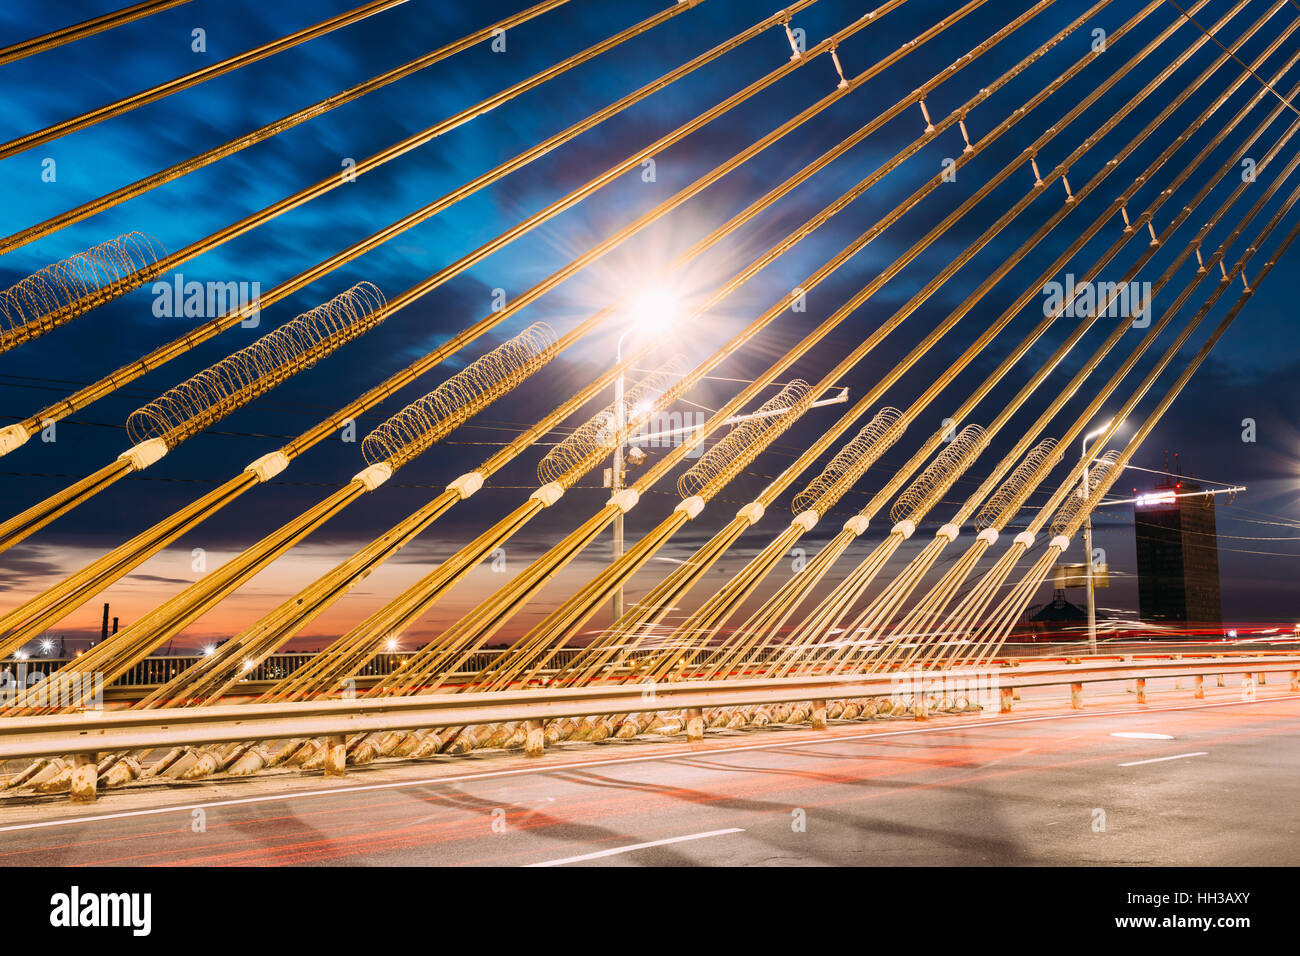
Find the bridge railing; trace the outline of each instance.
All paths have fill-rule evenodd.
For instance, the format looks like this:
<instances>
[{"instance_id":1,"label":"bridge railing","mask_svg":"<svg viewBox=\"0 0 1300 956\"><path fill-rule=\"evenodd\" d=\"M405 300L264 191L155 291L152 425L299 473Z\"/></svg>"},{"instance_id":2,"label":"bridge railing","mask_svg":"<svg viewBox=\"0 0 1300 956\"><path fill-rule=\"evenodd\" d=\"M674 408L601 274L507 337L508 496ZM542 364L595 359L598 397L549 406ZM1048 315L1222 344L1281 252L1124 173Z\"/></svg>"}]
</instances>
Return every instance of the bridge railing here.
<instances>
[{"instance_id":1,"label":"bridge railing","mask_svg":"<svg viewBox=\"0 0 1300 956\"><path fill-rule=\"evenodd\" d=\"M108 686L117 688L130 687L151 688L165 683L203 659L202 655L167 655L146 658L133 666ZM242 679L249 682L272 682L288 676L317 657L315 652L272 654L249 669ZM53 673L77 659L66 657L35 657L24 660L10 659L0 663L0 677L7 674L9 679L24 678L24 683ZM410 656L409 652L386 652L378 655L363 667L356 676L361 677L387 676L398 672ZM494 649L477 652L469 658L462 669L467 672L475 672L489 665L503 651ZM560 666L567 664L577 651L572 649L560 651L555 659Z\"/></svg>"},{"instance_id":2,"label":"bridge railing","mask_svg":"<svg viewBox=\"0 0 1300 956\"><path fill-rule=\"evenodd\" d=\"M107 686L116 689L137 688L143 692L165 683L203 659L202 655L167 655L147 658L134 665ZM23 686L30 686L76 660L68 657L36 657L23 660L10 659L0 663L0 685L11 686L15 680ZM248 669L241 679L241 683L253 684L274 682L287 677L316 658L316 652L272 654ZM400 672L412 654L400 651L379 653L353 676L362 679L389 676ZM461 667L459 673L469 675L489 667L505 650L489 649L473 653ZM561 668L570 664L582 649L566 648L557 652L553 659L554 667ZM707 648L696 653L692 661L703 666L712 663L716 650ZM765 663L773 657L773 648L749 655L746 664ZM630 660L633 666L641 658L654 659L655 654L648 652Z\"/></svg>"},{"instance_id":3,"label":"bridge railing","mask_svg":"<svg viewBox=\"0 0 1300 956\"><path fill-rule=\"evenodd\" d=\"M996 689L1009 704L1012 688L1070 685L1073 690L1091 682L1138 681L1140 703L1146 679L1200 677L1205 675L1289 672L1293 690L1300 684L1300 655L1226 656L1211 657L1169 657L1138 660L1080 660L1072 664L1025 662L1019 666L758 679L641 683L636 681L567 688L530 688L486 692L440 693L388 698L359 698L145 710L89 711L0 719L0 760L56 754L77 754L302 737L337 737L360 733L666 710L895 695L901 691L923 695L928 687L955 680L982 681L984 689Z\"/></svg>"}]
</instances>

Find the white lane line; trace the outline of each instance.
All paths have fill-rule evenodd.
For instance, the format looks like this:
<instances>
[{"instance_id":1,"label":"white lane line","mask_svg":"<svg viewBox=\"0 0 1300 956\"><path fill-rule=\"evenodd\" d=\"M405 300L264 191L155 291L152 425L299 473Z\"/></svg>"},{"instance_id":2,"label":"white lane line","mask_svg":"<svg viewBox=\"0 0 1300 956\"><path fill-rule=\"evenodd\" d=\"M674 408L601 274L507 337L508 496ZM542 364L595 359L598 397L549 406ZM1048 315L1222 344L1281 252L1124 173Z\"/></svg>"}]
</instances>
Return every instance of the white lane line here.
<instances>
[{"instance_id":1,"label":"white lane line","mask_svg":"<svg viewBox=\"0 0 1300 956\"><path fill-rule=\"evenodd\" d=\"M525 867L548 867L612 856L647 848L690 841L745 831L741 828L723 829L641 843L565 858L529 864Z\"/></svg>"},{"instance_id":2,"label":"white lane line","mask_svg":"<svg viewBox=\"0 0 1300 956\"><path fill-rule=\"evenodd\" d=\"M1208 752L1195 752L1177 755L1154 758L1118 764L1121 767L1126 767L1180 759L1197 756L1208 755Z\"/></svg>"},{"instance_id":3,"label":"white lane line","mask_svg":"<svg viewBox=\"0 0 1300 956\"><path fill-rule=\"evenodd\" d=\"M1293 694L1250 701L1226 701L1154 708L1150 706L1116 711L1076 712L990 720L972 723L940 725L905 730L838 735L828 738L809 735L796 740L709 747L698 751L682 750L659 754L588 760L379 783L285 792L248 797L142 809L1 826L0 833L40 829L205 809L384 790L410 788L635 763L645 763L721 754L856 742L921 734L948 733L1033 723L1179 712L1292 701L1300 698Z\"/></svg>"},{"instance_id":4,"label":"white lane line","mask_svg":"<svg viewBox=\"0 0 1300 956\"><path fill-rule=\"evenodd\" d=\"M1120 738L1139 739L1168 740L1175 738L1171 735L1156 733L1136 732L1111 732L1109 736Z\"/></svg>"}]
</instances>

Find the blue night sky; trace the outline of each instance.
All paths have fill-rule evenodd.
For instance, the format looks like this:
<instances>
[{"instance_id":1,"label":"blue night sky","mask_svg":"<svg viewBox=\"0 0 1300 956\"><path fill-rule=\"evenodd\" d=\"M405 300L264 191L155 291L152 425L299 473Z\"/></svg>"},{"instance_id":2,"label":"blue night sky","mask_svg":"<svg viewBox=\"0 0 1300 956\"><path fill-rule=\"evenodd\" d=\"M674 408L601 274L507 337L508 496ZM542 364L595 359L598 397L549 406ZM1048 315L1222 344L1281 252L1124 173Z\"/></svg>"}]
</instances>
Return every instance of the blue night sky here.
<instances>
[{"instance_id":1,"label":"blue night sky","mask_svg":"<svg viewBox=\"0 0 1300 956\"><path fill-rule=\"evenodd\" d=\"M369 333L0 556L0 610L6 610L213 487L491 310L494 288L515 296L835 88L834 67L822 57L655 157L655 182L635 170L403 309ZM264 311L259 329L234 328L59 423L55 443L33 442L0 460L5 515L13 514L106 463L127 447L126 416L166 389L362 279L391 298L787 61L790 47L778 27ZM84 248L136 229L174 251L449 116L663 9L667 0L574 0L508 32L504 53L484 43L210 166L0 258L0 288ZM9 235L394 67L520 10L525 0L416 0L135 111L0 161L0 234ZM1133 461L1151 469L1179 451L1181 473L1249 487L1218 514L1225 621L1300 621L1300 471L1292 248ZM711 0L393 161L179 267L186 279L259 282L264 291L703 52L778 9L774 2ZM537 320L566 331L988 37L1030 3L988 3L364 417L360 435L492 346ZM196 2L0 68L4 142L349 10L347 2ZM187 632L187 642L230 635L407 514L608 366L621 327L615 323L572 349L332 521ZM712 410L777 357L965 199L1179 15L1167 3L808 296L806 313L783 316L688 397ZM101 599L126 623L193 580L192 549L218 564L345 482L364 465L359 447L334 438L181 539L52 630L74 637L97 631ZM155 317L146 286L0 357L0 425L20 419L182 333L197 320ZM955 126L669 344L696 363L927 180L963 147ZM1218 70L880 402L905 408L1242 70L1232 61ZM914 106L691 266L679 282L686 298L701 297L920 135L925 124ZM538 452L518 459L312 625L305 647L353 623L515 506L535 487ZM1028 167L1004 184L785 374L816 381L1033 185ZM871 386L1061 205L1060 186L1036 201L843 380L853 398ZM1037 297L803 543L811 556L1042 316ZM633 581L631 596L642 594L721 525L844 409L818 408L760 459ZM1083 12L1086 3L1059 0L932 94L926 104L937 121ZM1113 32L1138 6L1118 1L973 111L966 122L977 140L1088 51L1094 27ZM1037 161L1045 174L1201 35L1188 23L1043 150ZM855 75L952 10L952 3L911 0L840 44L845 73ZM1069 171L1077 191L1221 52L1209 42ZM0 47L106 12L123 0L15 1L0 6ZM598 472L506 546L512 574L604 502ZM1133 511L1120 505L1097 517L1097 543L1108 552L1113 582L1099 604L1136 616ZM1135 197L1129 213L1139 213L1260 86L1252 77ZM1159 231L1277 103L1270 96L1155 215ZM1074 326L1063 319L974 412L971 420L986 424ZM416 630L427 638L507 579L480 566ZM820 0L794 19L812 45L872 8L860 0ZM718 586L785 524L783 513L810 470L706 580ZM603 537L516 620L521 627L565 598L609 553ZM1141 274L1154 281L1240 179L1232 172ZM1027 425L1103 337L1094 329L1007 429ZM656 524L678 500L667 480L629 518L630 540ZM1227 294L1137 412L1140 421L1237 295ZM1285 4L1237 53L1249 63L1300 13ZM1004 432L946 499L958 504L1011 445ZM1274 4L1254 0L1216 34L1229 45ZM1081 250L1070 270L1081 274L1117 237L1118 218ZM841 562L845 572L886 532L885 514ZM1258 71L1270 77L1300 45L1299 30ZM1139 237L1102 277L1116 279L1147 246ZM1153 304L1157 317L1192 275L1185 266ZM1245 231L1253 237L1296 183L1290 181ZM1195 17L1205 27L1230 11L1227 0L1212 0ZM1294 141L1253 188L1263 190L1300 148ZM1046 433L1061 434L1086 402L1074 398ZM1149 488L1156 476L1132 471L1114 489ZM1262 134L1255 157L1283 135L1285 115ZM1213 288L1206 282L1175 321L1178 328ZM1109 377L1137 332L1102 364ZM1263 246L1270 252L1295 220L1294 212ZM1257 194L1251 192L1225 218L1234 224ZM1242 442L1244 418L1254 419L1258 441ZM1231 227L1220 224L1204 244L1212 251ZM206 52L191 51L194 29L206 31ZM1167 334L1141 363L1142 374L1171 338Z\"/></svg>"}]
</instances>

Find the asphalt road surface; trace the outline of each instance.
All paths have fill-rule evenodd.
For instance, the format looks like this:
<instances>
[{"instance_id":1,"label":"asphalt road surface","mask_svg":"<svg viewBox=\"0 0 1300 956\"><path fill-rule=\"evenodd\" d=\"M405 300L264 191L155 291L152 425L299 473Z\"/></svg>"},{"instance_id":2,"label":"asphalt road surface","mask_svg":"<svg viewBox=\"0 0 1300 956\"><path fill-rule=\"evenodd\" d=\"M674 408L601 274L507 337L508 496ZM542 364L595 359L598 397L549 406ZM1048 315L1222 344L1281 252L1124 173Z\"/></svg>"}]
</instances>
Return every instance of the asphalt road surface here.
<instances>
[{"instance_id":1,"label":"asphalt road surface","mask_svg":"<svg viewBox=\"0 0 1300 956\"><path fill-rule=\"evenodd\" d=\"M345 781L293 777L293 792L247 783L137 795L111 794L91 809L52 804L0 811L0 865L531 865L536 866L1073 864L1296 865L1300 859L1300 697L1285 695L1263 700L1177 701L1160 708L1115 699L1087 711L839 724L822 733L797 729L708 738L703 744L640 744L567 750L531 762L519 756L462 759L350 775Z\"/></svg>"}]
</instances>

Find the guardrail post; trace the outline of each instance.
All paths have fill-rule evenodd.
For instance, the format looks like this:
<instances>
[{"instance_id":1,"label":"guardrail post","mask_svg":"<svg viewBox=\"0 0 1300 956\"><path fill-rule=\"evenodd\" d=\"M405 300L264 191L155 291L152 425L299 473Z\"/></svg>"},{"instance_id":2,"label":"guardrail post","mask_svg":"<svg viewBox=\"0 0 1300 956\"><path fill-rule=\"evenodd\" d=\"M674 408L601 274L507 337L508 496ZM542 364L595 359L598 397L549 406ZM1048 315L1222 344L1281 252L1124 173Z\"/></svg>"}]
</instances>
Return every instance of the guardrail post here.
<instances>
[{"instance_id":1,"label":"guardrail post","mask_svg":"<svg viewBox=\"0 0 1300 956\"><path fill-rule=\"evenodd\" d=\"M1142 705L1146 703L1146 678L1139 678L1135 680L1136 696L1136 702Z\"/></svg>"},{"instance_id":2,"label":"guardrail post","mask_svg":"<svg viewBox=\"0 0 1300 956\"><path fill-rule=\"evenodd\" d=\"M97 797L97 781L98 777L97 754L92 753L74 755L70 787L70 796L72 801L82 803L94 802Z\"/></svg>"},{"instance_id":3,"label":"guardrail post","mask_svg":"<svg viewBox=\"0 0 1300 956\"><path fill-rule=\"evenodd\" d=\"M702 708L688 708L686 711L686 737L688 741L695 742L702 741L704 734L704 724Z\"/></svg>"},{"instance_id":4,"label":"guardrail post","mask_svg":"<svg viewBox=\"0 0 1300 956\"><path fill-rule=\"evenodd\" d=\"M827 729L827 702L824 700L814 700L812 704L811 717L810 721L812 729L823 730Z\"/></svg>"},{"instance_id":5,"label":"guardrail post","mask_svg":"<svg viewBox=\"0 0 1300 956\"><path fill-rule=\"evenodd\" d=\"M1242 701L1251 701L1255 699L1255 684L1251 674L1243 674L1241 683L1242 687L1241 698Z\"/></svg>"},{"instance_id":6,"label":"guardrail post","mask_svg":"<svg viewBox=\"0 0 1300 956\"><path fill-rule=\"evenodd\" d=\"M1198 675L1194 677L1194 697L1197 699L1204 699L1203 676Z\"/></svg>"},{"instance_id":7,"label":"guardrail post","mask_svg":"<svg viewBox=\"0 0 1300 956\"><path fill-rule=\"evenodd\" d=\"M530 757L543 756L545 749L544 721L529 718L526 722L526 731L525 754Z\"/></svg>"},{"instance_id":8,"label":"guardrail post","mask_svg":"<svg viewBox=\"0 0 1300 956\"><path fill-rule=\"evenodd\" d=\"M324 738L325 751L323 765L323 772L325 776L344 776L346 771L346 753L345 738L341 735L335 735Z\"/></svg>"},{"instance_id":9,"label":"guardrail post","mask_svg":"<svg viewBox=\"0 0 1300 956\"><path fill-rule=\"evenodd\" d=\"M1000 693L1000 713L1012 713L1013 688L1001 688Z\"/></svg>"},{"instance_id":10,"label":"guardrail post","mask_svg":"<svg viewBox=\"0 0 1300 956\"><path fill-rule=\"evenodd\" d=\"M1071 708L1076 710L1083 709L1083 687L1082 683L1071 683L1070 687L1071 697Z\"/></svg>"},{"instance_id":11,"label":"guardrail post","mask_svg":"<svg viewBox=\"0 0 1300 956\"><path fill-rule=\"evenodd\" d=\"M1257 684L1260 686L1264 686L1266 683L1266 672L1260 671L1257 676Z\"/></svg>"},{"instance_id":12,"label":"guardrail post","mask_svg":"<svg viewBox=\"0 0 1300 956\"><path fill-rule=\"evenodd\" d=\"M1290 674L1290 690L1293 692L1300 692L1300 671L1292 671Z\"/></svg>"},{"instance_id":13,"label":"guardrail post","mask_svg":"<svg viewBox=\"0 0 1300 956\"><path fill-rule=\"evenodd\" d=\"M1179 690L1183 689L1182 681L1182 677L1175 677L1175 689ZM1173 660L1182 660L1183 655L1179 654L1173 655Z\"/></svg>"}]
</instances>

